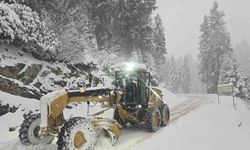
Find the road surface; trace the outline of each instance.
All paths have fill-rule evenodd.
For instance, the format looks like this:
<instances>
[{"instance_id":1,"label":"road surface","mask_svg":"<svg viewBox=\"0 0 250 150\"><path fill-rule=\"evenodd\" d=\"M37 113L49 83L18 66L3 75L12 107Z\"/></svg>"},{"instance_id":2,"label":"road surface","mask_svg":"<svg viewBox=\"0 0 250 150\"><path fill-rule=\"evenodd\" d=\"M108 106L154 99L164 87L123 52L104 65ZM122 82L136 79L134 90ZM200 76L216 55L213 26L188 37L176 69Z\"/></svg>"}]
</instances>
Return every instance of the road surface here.
<instances>
[{"instance_id":1,"label":"road surface","mask_svg":"<svg viewBox=\"0 0 250 150\"><path fill-rule=\"evenodd\" d=\"M131 150L138 144L142 142L151 136L153 136L154 133L148 133L143 125L137 125L139 126L134 126L127 129L123 129L121 132L121 136L118 142L112 147L104 144L104 146L107 146L107 149L120 150ZM186 114L199 107L202 103L206 101L208 99L204 96L188 95L182 95L184 96L188 99L172 108L170 108L171 115L170 116L170 125L172 124ZM103 145L102 144L96 148L98 149L96 150L101 150L103 149ZM161 132L161 129L158 131L156 132Z\"/></svg>"},{"instance_id":2,"label":"road surface","mask_svg":"<svg viewBox=\"0 0 250 150\"><path fill-rule=\"evenodd\" d=\"M148 133L143 124L142 124L135 126L121 130L121 136L120 138L114 146L111 146L109 142L107 140L103 139L99 140L96 147L96 150L133 150L136 145L140 144L140 143L154 135L156 133ZM172 109L170 106L170 125L174 125L174 123L180 119L185 115L197 108L204 102L207 100L206 96L188 95L181 95L187 98L186 99L186 100L172 107ZM26 146L22 145L19 141L17 136L12 136L16 138L11 141L5 143L0 144L0 149L3 148L6 150L49 150L57 150L57 146L56 143L57 139L54 140L52 144L48 145ZM156 132L161 132L162 129Z\"/></svg>"}]
</instances>

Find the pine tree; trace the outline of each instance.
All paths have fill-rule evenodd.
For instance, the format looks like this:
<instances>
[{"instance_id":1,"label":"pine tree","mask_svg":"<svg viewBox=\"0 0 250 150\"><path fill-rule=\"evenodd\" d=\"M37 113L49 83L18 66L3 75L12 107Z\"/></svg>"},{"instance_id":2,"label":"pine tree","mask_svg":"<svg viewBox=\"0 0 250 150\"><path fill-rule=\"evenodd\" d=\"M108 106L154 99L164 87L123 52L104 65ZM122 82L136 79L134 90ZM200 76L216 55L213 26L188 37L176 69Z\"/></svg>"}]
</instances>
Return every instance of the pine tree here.
<instances>
[{"instance_id":1,"label":"pine tree","mask_svg":"<svg viewBox=\"0 0 250 150\"><path fill-rule=\"evenodd\" d=\"M94 22L95 28L94 33L96 37L99 50L104 50L117 53L117 55L122 56L126 61L130 60L131 56L136 53L141 60L138 61L148 64L148 66L154 65L149 63L153 62L149 55L152 55L154 47L153 42L153 29L151 16L154 9L156 9L156 0L108 0L91 0L90 3L92 7L92 21ZM156 66L152 67L156 69Z\"/></svg>"},{"instance_id":2,"label":"pine tree","mask_svg":"<svg viewBox=\"0 0 250 150\"><path fill-rule=\"evenodd\" d=\"M156 59L156 64L159 69L160 65L164 64L166 61L165 55L167 54L166 46L165 31L164 27L163 26L161 18L159 14L157 14L154 19L154 23L153 32L154 35L153 40L154 46L153 53L152 51L155 61Z\"/></svg>"},{"instance_id":3,"label":"pine tree","mask_svg":"<svg viewBox=\"0 0 250 150\"><path fill-rule=\"evenodd\" d=\"M30 52L40 59L55 59L55 55L57 54L57 50L58 42L56 36L50 31L48 29L43 23L37 13L33 11L30 7L20 4L10 0L6 0L6 3L1 1L0 6L1 17L0 20L0 42L5 42L13 44L18 46L25 50Z\"/></svg>"},{"instance_id":4,"label":"pine tree","mask_svg":"<svg viewBox=\"0 0 250 150\"><path fill-rule=\"evenodd\" d=\"M210 30L209 25L209 19L207 15L205 15L204 18L204 20L200 27L200 31L201 33L199 45L200 45L199 50L200 48L199 60L200 58L200 72L198 72L202 75L201 77L201 81L207 85L208 85L208 70L209 66L208 62L210 57L209 54L209 45L208 47L209 41L209 34ZM208 88L207 89L208 91Z\"/></svg>"},{"instance_id":5,"label":"pine tree","mask_svg":"<svg viewBox=\"0 0 250 150\"><path fill-rule=\"evenodd\" d=\"M249 96L250 91L249 86L249 78L247 76L243 76L240 74L241 75L239 81L238 81L236 86L235 89L235 95L240 98L245 100L249 100L250 97Z\"/></svg>"},{"instance_id":6,"label":"pine tree","mask_svg":"<svg viewBox=\"0 0 250 150\"><path fill-rule=\"evenodd\" d=\"M175 60L173 56L171 56L170 65L170 69L169 67L170 71L169 82L167 85L168 85L168 89L173 92L176 93L178 92L180 85L180 78L178 76L178 70Z\"/></svg>"},{"instance_id":7,"label":"pine tree","mask_svg":"<svg viewBox=\"0 0 250 150\"><path fill-rule=\"evenodd\" d=\"M169 82L170 76L169 78L170 74L170 58L168 54L166 57L166 61L160 68L158 72L159 72L160 79L161 79L163 83L164 81L164 83L167 87Z\"/></svg>"},{"instance_id":8,"label":"pine tree","mask_svg":"<svg viewBox=\"0 0 250 150\"><path fill-rule=\"evenodd\" d=\"M14 0L16 1L30 7L37 12L39 16L48 27L49 30L55 32L61 45L59 56L61 59L76 63L82 62L87 63L92 59L87 59L88 56L95 55L95 61L108 62L104 64L110 64L111 58L100 56L103 54L114 54L125 59L121 61L128 61L135 52L138 56L140 62L147 64L153 68L158 68L157 65L164 61L160 51L164 53L162 43L157 43L156 46L159 51L155 55L154 39L154 33L152 13L156 8L156 0L52 0ZM156 31L160 33L164 32L162 26L160 26L161 22L158 17ZM164 41L164 35L163 35L156 37ZM152 61L151 56L153 56L154 61Z\"/></svg>"},{"instance_id":9,"label":"pine tree","mask_svg":"<svg viewBox=\"0 0 250 150\"><path fill-rule=\"evenodd\" d=\"M243 73L249 77L250 77L250 65L249 67L250 59L250 47L247 41L246 40L242 40L242 42L240 44L236 45L236 46L234 51L238 61L240 65L239 64L240 69Z\"/></svg>"},{"instance_id":10,"label":"pine tree","mask_svg":"<svg viewBox=\"0 0 250 150\"><path fill-rule=\"evenodd\" d=\"M242 99L246 99L249 98L248 93L249 95L248 78L243 76L240 72L236 60L231 52L230 52L226 54L225 55L223 60L222 67L220 73L219 83L222 84L227 84L231 83L232 84L234 88L234 92L236 96L242 98Z\"/></svg>"},{"instance_id":11,"label":"pine tree","mask_svg":"<svg viewBox=\"0 0 250 150\"><path fill-rule=\"evenodd\" d=\"M186 57L184 57L184 61L182 67L182 73L180 77L181 77L181 82L182 80L181 85L183 93L187 93L186 94L190 92L191 88L191 74L188 62L188 58Z\"/></svg>"},{"instance_id":12,"label":"pine tree","mask_svg":"<svg viewBox=\"0 0 250 150\"><path fill-rule=\"evenodd\" d=\"M236 60L237 59L233 58L233 54L230 52L224 55L224 57L223 62L221 66L222 66L220 71L219 84L226 84L231 83L235 86L233 87L237 87L237 82L239 81L240 77L238 69L236 62Z\"/></svg>"},{"instance_id":13,"label":"pine tree","mask_svg":"<svg viewBox=\"0 0 250 150\"><path fill-rule=\"evenodd\" d=\"M223 11L219 11L218 8L218 3L214 1L213 7L210 11L210 12L209 16L205 16L204 18L204 22L202 23L200 31L201 31L200 42L200 52L199 56L201 68L200 71L201 76L202 74L202 80L206 85L207 83L207 92L210 93L216 93L217 91L217 86L219 81L219 77L224 54L228 52L232 52L230 36L226 29L225 23L223 19L224 15L225 16Z\"/></svg>"}]
</instances>

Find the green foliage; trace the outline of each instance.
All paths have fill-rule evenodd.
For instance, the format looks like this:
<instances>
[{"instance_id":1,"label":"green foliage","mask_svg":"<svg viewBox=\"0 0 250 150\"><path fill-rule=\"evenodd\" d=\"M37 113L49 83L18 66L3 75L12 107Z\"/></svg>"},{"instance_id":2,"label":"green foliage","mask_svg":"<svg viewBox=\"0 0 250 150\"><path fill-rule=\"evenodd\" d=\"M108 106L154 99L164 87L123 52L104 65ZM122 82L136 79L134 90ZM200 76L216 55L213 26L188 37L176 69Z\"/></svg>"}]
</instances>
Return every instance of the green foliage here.
<instances>
[{"instance_id":1,"label":"green foliage","mask_svg":"<svg viewBox=\"0 0 250 150\"><path fill-rule=\"evenodd\" d=\"M29 7L38 14L38 16L45 24L49 32L53 32L60 43L59 55L59 59L70 61L82 60L83 63L88 63L87 57L103 54L114 54L120 57L120 60L128 61L134 53L137 55L138 61L149 64L152 68L156 68L165 61L164 53L166 55L164 28L159 14L152 20L152 13L156 8L156 0L77 0L16 0L16 2L25 6ZM102 56L98 56L94 59L103 59Z\"/></svg>"},{"instance_id":2,"label":"green foliage","mask_svg":"<svg viewBox=\"0 0 250 150\"><path fill-rule=\"evenodd\" d=\"M159 14L157 14L154 19L153 36L154 50L153 48L152 53L155 59L157 66L159 66L165 63L166 61L165 55L167 54L166 46L165 31L164 27L163 26L162 21Z\"/></svg>"},{"instance_id":3,"label":"green foliage","mask_svg":"<svg viewBox=\"0 0 250 150\"><path fill-rule=\"evenodd\" d=\"M13 1L6 3L0 3L0 10L1 14L0 23L0 40L3 42L11 43L16 45L21 46L26 50L32 53L37 56L43 53L43 59L51 59L54 55L56 53L57 43L55 35L51 32L49 32L40 19L37 13L32 11L30 7L17 3Z\"/></svg>"},{"instance_id":4,"label":"green foliage","mask_svg":"<svg viewBox=\"0 0 250 150\"><path fill-rule=\"evenodd\" d=\"M170 64L169 65L170 72L169 79L170 77L168 85L169 90L175 93L177 93L180 87L181 80L180 80L179 76L179 72L176 61L175 62L174 56L171 56Z\"/></svg>"},{"instance_id":5,"label":"green foliage","mask_svg":"<svg viewBox=\"0 0 250 150\"><path fill-rule=\"evenodd\" d=\"M214 2L213 8L210 11L209 15L204 17L204 20L202 24L200 29L201 33L200 40L200 53L199 57L200 61L200 73L202 76L202 82L203 82L208 85L207 86L207 92L210 93L216 93L217 91L217 86L219 81L219 77L221 68L221 65L223 61L224 54L228 52L232 52L230 36L226 29L225 23L223 19L224 15L224 12L218 10L218 3Z\"/></svg>"},{"instance_id":6,"label":"green foliage","mask_svg":"<svg viewBox=\"0 0 250 150\"><path fill-rule=\"evenodd\" d=\"M229 52L231 53L227 53L224 55L222 67L220 71L220 75L219 82L221 84L227 84L231 83L234 87L234 94L238 97L245 99L249 98L248 94L250 93L248 82L249 79L246 77L242 76L238 68L237 62L233 55L233 53Z\"/></svg>"},{"instance_id":7,"label":"green foliage","mask_svg":"<svg viewBox=\"0 0 250 150\"><path fill-rule=\"evenodd\" d=\"M111 1L105 0L95 0L91 1L93 8L93 17L96 27L95 32L97 39L99 49L103 49L112 47L112 45L117 45L120 52L128 57L130 57L133 51L141 50L142 51L149 51L152 47L152 33L153 31L151 25L151 21L150 16L152 12L156 7L155 6L156 0L149 0L145 1L139 0L109 0Z\"/></svg>"}]
</instances>

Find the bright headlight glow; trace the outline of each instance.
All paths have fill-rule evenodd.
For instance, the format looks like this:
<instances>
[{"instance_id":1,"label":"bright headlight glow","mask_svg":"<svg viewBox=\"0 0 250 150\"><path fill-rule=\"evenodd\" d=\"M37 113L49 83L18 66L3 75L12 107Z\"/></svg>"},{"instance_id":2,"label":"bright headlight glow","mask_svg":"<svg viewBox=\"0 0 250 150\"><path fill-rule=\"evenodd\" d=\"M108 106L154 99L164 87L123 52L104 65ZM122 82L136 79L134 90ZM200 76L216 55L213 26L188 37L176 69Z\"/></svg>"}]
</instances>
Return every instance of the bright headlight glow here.
<instances>
[{"instance_id":1,"label":"bright headlight glow","mask_svg":"<svg viewBox=\"0 0 250 150\"><path fill-rule=\"evenodd\" d=\"M127 67L126 70L128 71L132 71L134 69L135 65L134 63L130 62L131 63L127 63Z\"/></svg>"}]
</instances>

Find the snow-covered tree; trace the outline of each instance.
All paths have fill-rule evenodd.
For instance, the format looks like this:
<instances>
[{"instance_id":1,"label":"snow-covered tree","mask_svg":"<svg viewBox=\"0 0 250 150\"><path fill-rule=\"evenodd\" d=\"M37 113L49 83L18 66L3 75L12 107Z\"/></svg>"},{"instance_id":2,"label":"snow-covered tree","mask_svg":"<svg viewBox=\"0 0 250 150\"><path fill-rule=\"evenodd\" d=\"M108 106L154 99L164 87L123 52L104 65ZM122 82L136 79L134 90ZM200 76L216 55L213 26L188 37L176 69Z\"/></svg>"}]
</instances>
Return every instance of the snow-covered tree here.
<instances>
[{"instance_id":1,"label":"snow-covered tree","mask_svg":"<svg viewBox=\"0 0 250 150\"><path fill-rule=\"evenodd\" d=\"M32 9L24 5L14 2L16 1L12 1L8 3L1 2L0 5L0 38L1 42L5 42L10 43L24 47L25 50L29 51L33 54L38 55L44 59L49 59L54 58L56 53L57 53L57 49L58 43L54 34L48 31L45 25L41 22L39 17L37 13L32 11Z\"/></svg>"},{"instance_id":2,"label":"snow-covered tree","mask_svg":"<svg viewBox=\"0 0 250 150\"><path fill-rule=\"evenodd\" d=\"M219 77L221 68L221 65L223 61L224 54L228 52L232 52L230 35L229 34L226 29L225 21L223 19L224 15L225 16L223 11L219 11L218 8L218 3L214 1L213 7L210 11L209 16L205 16L204 18L204 22L202 23L200 31L201 31L200 42L200 52L199 56L201 68L200 71L201 76L202 74L202 80L206 85L207 83L207 92L210 93L216 93L217 91L217 86L219 81Z\"/></svg>"},{"instance_id":3,"label":"snow-covered tree","mask_svg":"<svg viewBox=\"0 0 250 150\"><path fill-rule=\"evenodd\" d=\"M138 0L134 1L120 0L112 0L108 1L104 0L94 0L90 1L93 11L92 16L95 26L94 32L96 36L99 50L105 50L118 52L118 54L128 60L129 60L135 50L144 63L147 63L147 53L153 51L153 32L151 16L152 12L156 7L156 0Z\"/></svg>"},{"instance_id":4,"label":"snow-covered tree","mask_svg":"<svg viewBox=\"0 0 250 150\"><path fill-rule=\"evenodd\" d=\"M224 55L224 57L221 70L220 73L219 83L222 84L226 84L231 83L234 87L234 91L236 96L241 98L244 99L248 98L249 90L248 86L247 77L244 77L240 72L238 68L237 62L235 58L234 57L233 53L229 52Z\"/></svg>"},{"instance_id":5,"label":"snow-covered tree","mask_svg":"<svg viewBox=\"0 0 250 150\"><path fill-rule=\"evenodd\" d=\"M236 96L242 98L240 99L248 100L250 99L249 92L250 94L249 83L249 78L246 76L242 76L241 74L241 77L237 83L235 93Z\"/></svg>"},{"instance_id":6,"label":"snow-covered tree","mask_svg":"<svg viewBox=\"0 0 250 150\"><path fill-rule=\"evenodd\" d=\"M156 0L134 0L136 1L126 0L55 0L51 1L45 0L16 0L13 2L30 8L36 12L37 16L41 18L43 24L47 26L49 30L54 32L60 44L58 58L64 61L68 61L72 63L82 63L87 64L91 62L98 64L102 70L102 67L109 68L107 65L111 65L113 60L108 55L113 54L119 57L121 61L127 61L136 54L138 61L146 64L150 67L155 69L160 68L156 66L164 61L164 56L161 51L165 54L165 37L164 32L159 15L156 19L156 25L153 26L152 12L156 9ZM157 39L154 45L154 35ZM152 55L154 60L150 59Z\"/></svg>"},{"instance_id":7,"label":"snow-covered tree","mask_svg":"<svg viewBox=\"0 0 250 150\"><path fill-rule=\"evenodd\" d=\"M152 52L152 53L154 57L156 64L158 68L166 61L165 55L167 54L166 45L165 32L164 34L165 30L163 26L161 18L159 14L157 14L154 19L153 36L154 34L153 39L154 48Z\"/></svg>"},{"instance_id":8,"label":"snow-covered tree","mask_svg":"<svg viewBox=\"0 0 250 150\"><path fill-rule=\"evenodd\" d=\"M200 27L201 36L199 37L200 39L199 46L200 52L199 56L200 62L200 72L198 72L202 75L201 77L201 81L207 85L208 85L208 71L209 65L208 63L210 58L209 54L209 45L208 47L209 41L209 34L210 30L209 23L209 19L207 15L205 15L204 18L203 22Z\"/></svg>"},{"instance_id":9,"label":"snow-covered tree","mask_svg":"<svg viewBox=\"0 0 250 150\"><path fill-rule=\"evenodd\" d=\"M233 54L231 52L224 55L224 57L223 62L221 66L222 66L220 71L219 84L226 84L231 83L236 87L237 85L238 80L239 82L240 77L239 70L238 72L238 67L236 61L236 60L237 59L233 58Z\"/></svg>"},{"instance_id":10,"label":"snow-covered tree","mask_svg":"<svg viewBox=\"0 0 250 150\"><path fill-rule=\"evenodd\" d=\"M234 52L237 58L237 62L238 60L240 70L247 76L250 77L250 65L249 67L250 61L250 47L249 43L245 40L242 40L242 42L236 45L235 49L234 47Z\"/></svg>"},{"instance_id":11,"label":"snow-covered tree","mask_svg":"<svg viewBox=\"0 0 250 150\"><path fill-rule=\"evenodd\" d=\"M178 68L176 64L176 62L174 56L171 56L170 64L170 68L168 69L170 69L169 82L167 83L169 90L175 93L177 93L179 89L180 85L180 79L178 75Z\"/></svg>"},{"instance_id":12,"label":"snow-covered tree","mask_svg":"<svg viewBox=\"0 0 250 150\"><path fill-rule=\"evenodd\" d=\"M181 86L183 93L190 93L192 80L191 78L191 74L189 65L188 58L186 57L184 57L184 61L182 66L181 68L182 72L179 76L181 79Z\"/></svg>"}]
</instances>

